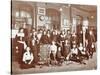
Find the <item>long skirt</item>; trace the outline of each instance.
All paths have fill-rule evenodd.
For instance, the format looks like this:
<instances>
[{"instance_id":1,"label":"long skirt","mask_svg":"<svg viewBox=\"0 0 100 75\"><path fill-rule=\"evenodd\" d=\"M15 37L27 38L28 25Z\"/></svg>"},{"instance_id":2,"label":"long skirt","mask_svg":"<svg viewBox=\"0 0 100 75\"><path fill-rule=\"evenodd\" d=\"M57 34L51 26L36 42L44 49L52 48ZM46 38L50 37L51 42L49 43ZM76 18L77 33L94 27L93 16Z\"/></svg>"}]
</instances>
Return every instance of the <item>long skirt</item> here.
<instances>
[{"instance_id":1,"label":"long skirt","mask_svg":"<svg viewBox=\"0 0 100 75\"><path fill-rule=\"evenodd\" d=\"M40 61L47 62L45 61L49 59L49 54L50 50L49 52L50 48L50 44L43 44L45 45L41 45L40 48Z\"/></svg>"},{"instance_id":2,"label":"long skirt","mask_svg":"<svg viewBox=\"0 0 100 75\"><path fill-rule=\"evenodd\" d=\"M23 63L20 64L20 68L23 69L35 68L35 64L33 62L30 64L28 64L30 60L25 61L28 63L21 62Z\"/></svg>"}]
</instances>

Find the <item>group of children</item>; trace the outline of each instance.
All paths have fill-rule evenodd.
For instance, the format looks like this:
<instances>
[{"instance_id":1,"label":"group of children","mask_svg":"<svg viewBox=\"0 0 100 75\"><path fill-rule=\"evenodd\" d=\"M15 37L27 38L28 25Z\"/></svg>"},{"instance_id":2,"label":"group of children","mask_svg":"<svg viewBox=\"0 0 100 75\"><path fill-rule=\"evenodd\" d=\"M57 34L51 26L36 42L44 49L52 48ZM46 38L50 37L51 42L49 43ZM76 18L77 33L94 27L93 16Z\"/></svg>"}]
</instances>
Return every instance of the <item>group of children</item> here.
<instances>
[{"instance_id":1,"label":"group of children","mask_svg":"<svg viewBox=\"0 0 100 75\"><path fill-rule=\"evenodd\" d=\"M37 31L33 28L30 32L26 29L28 28L20 28L18 33L13 41L13 53L17 62L18 61L19 65L20 63L20 68L27 68L36 67L36 65L62 65L62 64L65 60L66 62L69 61L74 61L81 64L87 64L82 60L87 59L87 60L91 57L92 59L93 53L94 51L95 53L95 42L91 40L95 37L91 38L93 37L89 37L94 35L92 34L91 36L91 32L90 32L88 40L86 37L86 46L83 46L83 41L82 37L80 41L79 42L80 37L78 37L79 33L78 35L75 33L70 33L69 29L67 32L65 30L61 31L62 32L56 30L56 29L52 31L48 30L44 30L40 29ZM42 55L47 55L44 57L42 57ZM45 51L41 48L44 47ZM82 33L79 35L82 36Z\"/></svg>"}]
</instances>

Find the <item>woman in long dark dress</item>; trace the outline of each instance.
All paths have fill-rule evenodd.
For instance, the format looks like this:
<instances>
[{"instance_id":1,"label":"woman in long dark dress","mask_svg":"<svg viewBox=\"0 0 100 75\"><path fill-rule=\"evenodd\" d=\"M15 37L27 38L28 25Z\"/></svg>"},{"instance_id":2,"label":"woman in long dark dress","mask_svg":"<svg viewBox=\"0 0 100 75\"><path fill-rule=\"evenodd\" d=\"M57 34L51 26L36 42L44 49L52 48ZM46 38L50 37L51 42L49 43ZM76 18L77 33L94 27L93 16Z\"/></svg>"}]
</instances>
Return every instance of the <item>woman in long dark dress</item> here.
<instances>
[{"instance_id":1,"label":"woman in long dark dress","mask_svg":"<svg viewBox=\"0 0 100 75\"><path fill-rule=\"evenodd\" d=\"M52 41L52 43L50 47L50 60L52 65L55 65L56 63L56 59L57 47L55 41Z\"/></svg>"},{"instance_id":2,"label":"woman in long dark dress","mask_svg":"<svg viewBox=\"0 0 100 75\"><path fill-rule=\"evenodd\" d=\"M77 44L78 40L77 42L77 36L75 32L73 34L72 32L71 39L71 48L73 48L73 44Z\"/></svg>"},{"instance_id":3,"label":"woman in long dark dress","mask_svg":"<svg viewBox=\"0 0 100 75\"><path fill-rule=\"evenodd\" d=\"M31 48L33 53L34 59L35 60L33 60L36 65L38 61L38 54L37 45L36 41L37 39L34 35L31 39Z\"/></svg>"},{"instance_id":4,"label":"woman in long dark dress","mask_svg":"<svg viewBox=\"0 0 100 75\"><path fill-rule=\"evenodd\" d=\"M61 47L58 47L56 55L56 58L58 66L61 66L63 62L63 58L61 54Z\"/></svg>"},{"instance_id":5,"label":"woman in long dark dress","mask_svg":"<svg viewBox=\"0 0 100 75\"><path fill-rule=\"evenodd\" d=\"M88 50L89 55L92 59L93 53L95 50L95 37L92 30L90 30L89 33L88 38L87 36L88 42L87 48Z\"/></svg>"},{"instance_id":6,"label":"woman in long dark dress","mask_svg":"<svg viewBox=\"0 0 100 75\"><path fill-rule=\"evenodd\" d=\"M19 41L16 42L16 46L15 49L16 47L15 56L16 56L15 59L20 65L22 59L22 55L24 51L24 44Z\"/></svg>"},{"instance_id":7,"label":"woman in long dark dress","mask_svg":"<svg viewBox=\"0 0 100 75\"><path fill-rule=\"evenodd\" d=\"M47 40L49 45L51 42L51 35L50 30L47 30L47 35L46 33L47 36Z\"/></svg>"},{"instance_id":8,"label":"woman in long dark dress","mask_svg":"<svg viewBox=\"0 0 100 75\"><path fill-rule=\"evenodd\" d=\"M61 52L62 56L65 56L63 55L64 53L64 42L66 38L65 32L63 31L62 31L59 37L59 40L62 47Z\"/></svg>"},{"instance_id":9,"label":"woman in long dark dress","mask_svg":"<svg viewBox=\"0 0 100 75\"><path fill-rule=\"evenodd\" d=\"M40 40L41 43L44 44L48 44L48 37L45 30L44 32L43 30L43 34Z\"/></svg>"},{"instance_id":10,"label":"woman in long dark dress","mask_svg":"<svg viewBox=\"0 0 100 75\"><path fill-rule=\"evenodd\" d=\"M78 48L79 52L79 57L82 59L89 59L89 57L86 51L86 47L85 49L83 46L81 42Z\"/></svg>"},{"instance_id":11,"label":"woman in long dark dress","mask_svg":"<svg viewBox=\"0 0 100 75\"><path fill-rule=\"evenodd\" d=\"M26 47L27 46L25 42L24 35L23 28L20 28L18 34L17 33L15 40L16 38L15 49L15 57L16 55L15 60L17 60L20 65L21 61L24 50Z\"/></svg>"},{"instance_id":12,"label":"woman in long dark dress","mask_svg":"<svg viewBox=\"0 0 100 75\"><path fill-rule=\"evenodd\" d=\"M68 55L70 51L70 47L69 42L67 39L64 41L63 53L64 59L65 57L65 60Z\"/></svg>"},{"instance_id":13,"label":"woman in long dark dress","mask_svg":"<svg viewBox=\"0 0 100 75\"><path fill-rule=\"evenodd\" d=\"M53 31L51 35L51 40L57 42L58 40L58 35L57 31Z\"/></svg>"},{"instance_id":14,"label":"woman in long dark dress","mask_svg":"<svg viewBox=\"0 0 100 75\"><path fill-rule=\"evenodd\" d=\"M83 37L82 24L82 18L78 23L76 30L77 40L77 45L81 44L80 43L80 42L83 43Z\"/></svg>"}]
</instances>

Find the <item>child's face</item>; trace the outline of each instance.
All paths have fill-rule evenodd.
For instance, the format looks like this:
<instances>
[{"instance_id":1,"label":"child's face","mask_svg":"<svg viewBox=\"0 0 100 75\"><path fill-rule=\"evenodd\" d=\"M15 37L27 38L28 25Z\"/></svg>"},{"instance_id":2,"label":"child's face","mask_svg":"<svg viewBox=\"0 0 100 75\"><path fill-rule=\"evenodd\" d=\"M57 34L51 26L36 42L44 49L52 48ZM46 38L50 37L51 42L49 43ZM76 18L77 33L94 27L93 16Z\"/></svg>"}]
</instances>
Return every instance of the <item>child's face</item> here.
<instances>
[{"instance_id":1,"label":"child's face","mask_svg":"<svg viewBox=\"0 0 100 75\"><path fill-rule=\"evenodd\" d=\"M80 46L82 46L82 43L80 43Z\"/></svg>"},{"instance_id":2,"label":"child's face","mask_svg":"<svg viewBox=\"0 0 100 75\"><path fill-rule=\"evenodd\" d=\"M35 40L32 40L32 44L35 44Z\"/></svg>"},{"instance_id":3,"label":"child's face","mask_svg":"<svg viewBox=\"0 0 100 75\"><path fill-rule=\"evenodd\" d=\"M65 43L68 43L68 40L65 40Z\"/></svg>"},{"instance_id":4,"label":"child's face","mask_svg":"<svg viewBox=\"0 0 100 75\"><path fill-rule=\"evenodd\" d=\"M26 28L26 23L24 23L23 28Z\"/></svg>"},{"instance_id":5,"label":"child's face","mask_svg":"<svg viewBox=\"0 0 100 75\"><path fill-rule=\"evenodd\" d=\"M86 51L86 48L84 48L84 51Z\"/></svg>"},{"instance_id":6,"label":"child's face","mask_svg":"<svg viewBox=\"0 0 100 75\"><path fill-rule=\"evenodd\" d=\"M22 41L22 37L20 37L21 42Z\"/></svg>"},{"instance_id":7,"label":"child's face","mask_svg":"<svg viewBox=\"0 0 100 75\"><path fill-rule=\"evenodd\" d=\"M61 51L61 48L59 46L58 51Z\"/></svg>"},{"instance_id":8,"label":"child's face","mask_svg":"<svg viewBox=\"0 0 100 75\"><path fill-rule=\"evenodd\" d=\"M70 34L70 31L66 32L69 34Z\"/></svg>"},{"instance_id":9,"label":"child's face","mask_svg":"<svg viewBox=\"0 0 100 75\"><path fill-rule=\"evenodd\" d=\"M34 31L33 36L37 34L35 33Z\"/></svg>"},{"instance_id":10,"label":"child's face","mask_svg":"<svg viewBox=\"0 0 100 75\"><path fill-rule=\"evenodd\" d=\"M50 33L50 31L47 31L47 33Z\"/></svg>"},{"instance_id":11,"label":"child's face","mask_svg":"<svg viewBox=\"0 0 100 75\"><path fill-rule=\"evenodd\" d=\"M64 31L62 31L62 34L64 34Z\"/></svg>"},{"instance_id":12,"label":"child's face","mask_svg":"<svg viewBox=\"0 0 100 75\"><path fill-rule=\"evenodd\" d=\"M32 29L33 32L35 32L35 29Z\"/></svg>"},{"instance_id":13,"label":"child's face","mask_svg":"<svg viewBox=\"0 0 100 75\"><path fill-rule=\"evenodd\" d=\"M30 51L30 49L31 48L27 47L27 51Z\"/></svg>"},{"instance_id":14,"label":"child's face","mask_svg":"<svg viewBox=\"0 0 100 75\"><path fill-rule=\"evenodd\" d=\"M55 35L55 32L53 32L53 35Z\"/></svg>"},{"instance_id":15,"label":"child's face","mask_svg":"<svg viewBox=\"0 0 100 75\"><path fill-rule=\"evenodd\" d=\"M53 46L55 43L53 40L52 42Z\"/></svg>"},{"instance_id":16,"label":"child's face","mask_svg":"<svg viewBox=\"0 0 100 75\"><path fill-rule=\"evenodd\" d=\"M43 35L46 35L46 31L42 32L45 34Z\"/></svg>"},{"instance_id":17,"label":"child's face","mask_svg":"<svg viewBox=\"0 0 100 75\"><path fill-rule=\"evenodd\" d=\"M40 33L42 33L42 30L40 30Z\"/></svg>"},{"instance_id":18,"label":"child's face","mask_svg":"<svg viewBox=\"0 0 100 75\"><path fill-rule=\"evenodd\" d=\"M77 24L81 24L81 21L78 21Z\"/></svg>"},{"instance_id":19,"label":"child's face","mask_svg":"<svg viewBox=\"0 0 100 75\"><path fill-rule=\"evenodd\" d=\"M77 45L73 45L73 48L77 47L75 46Z\"/></svg>"},{"instance_id":20,"label":"child's face","mask_svg":"<svg viewBox=\"0 0 100 75\"><path fill-rule=\"evenodd\" d=\"M92 32L92 31L89 32L91 36Z\"/></svg>"},{"instance_id":21,"label":"child's face","mask_svg":"<svg viewBox=\"0 0 100 75\"><path fill-rule=\"evenodd\" d=\"M21 29L20 31L22 34L23 30L23 29Z\"/></svg>"}]
</instances>

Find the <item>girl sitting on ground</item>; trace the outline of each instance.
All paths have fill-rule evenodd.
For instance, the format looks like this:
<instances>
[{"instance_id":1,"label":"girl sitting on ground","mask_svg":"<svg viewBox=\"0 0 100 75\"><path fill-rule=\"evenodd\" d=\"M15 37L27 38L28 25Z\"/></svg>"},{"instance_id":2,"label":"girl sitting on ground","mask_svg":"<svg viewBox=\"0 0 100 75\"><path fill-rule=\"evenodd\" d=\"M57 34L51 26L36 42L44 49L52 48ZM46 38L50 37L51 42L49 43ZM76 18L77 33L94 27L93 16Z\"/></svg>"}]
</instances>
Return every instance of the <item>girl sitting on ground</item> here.
<instances>
[{"instance_id":1,"label":"girl sitting on ground","mask_svg":"<svg viewBox=\"0 0 100 75\"><path fill-rule=\"evenodd\" d=\"M26 69L30 68L35 67L34 63L33 62L34 56L33 58L33 53L31 51L30 47L27 47L25 52L23 53L22 64L20 65L21 69Z\"/></svg>"}]
</instances>

